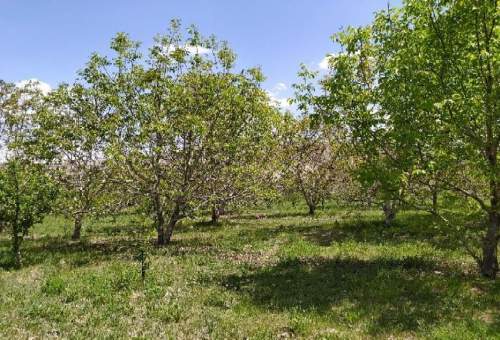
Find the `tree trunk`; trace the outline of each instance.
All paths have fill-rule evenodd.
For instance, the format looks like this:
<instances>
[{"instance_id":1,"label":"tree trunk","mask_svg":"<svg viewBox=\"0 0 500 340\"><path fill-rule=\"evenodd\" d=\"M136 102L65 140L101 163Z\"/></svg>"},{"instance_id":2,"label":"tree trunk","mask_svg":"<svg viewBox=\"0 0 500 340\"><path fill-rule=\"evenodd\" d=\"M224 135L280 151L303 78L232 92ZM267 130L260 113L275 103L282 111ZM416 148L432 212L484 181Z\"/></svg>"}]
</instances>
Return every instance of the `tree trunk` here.
<instances>
[{"instance_id":1,"label":"tree trunk","mask_svg":"<svg viewBox=\"0 0 500 340\"><path fill-rule=\"evenodd\" d=\"M483 240L482 252L483 254L480 265L481 273L488 278L495 279L499 269L497 254L498 240L499 236L500 194L500 185L498 182L498 175L497 154L498 146L494 144L491 144L487 151L487 156L491 171L493 176L490 180L490 210L488 211L489 223L488 229ZM491 140L492 131L488 128L488 139Z\"/></svg>"},{"instance_id":2,"label":"tree trunk","mask_svg":"<svg viewBox=\"0 0 500 340\"><path fill-rule=\"evenodd\" d=\"M12 249L14 264L15 268L19 269L22 265L22 263L20 247L22 239L19 222L21 213L19 196L16 196L15 203L15 218L14 222L12 226ZM17 192L19 190L16 173L15 175L14 173Z\"/></svg>"},{"instance_id":3,"label":"tree trunk","mask_svg":"<svg viewBox=\"0 0 500 340\"><path fill-rule=\"evenodd\" d=\"M225 202L218 204L218 208L219 216L222 216L226 214L226 204Z\"/></svg>"},{"instance_id":4,"label":"tree trunk","mask_svg":"<svg viewBox=\"0 0 500 340\"><path fill-rule=\"evenodd\" d=\"M16 224L14 227L13 225L12 244L12 254L14 263L14 267L18 269L21 267L22 263L20 248L21 242L21 237L19 234L18 227Z\"/></svg>"},{"instance_id":5,"label":"tree trunk","mask_svg":"<svg viewBox=\"0 0 500 340\"><path fill-rule=\"evenodd\" d=\"M432 213L433 215L437 215L438 213L438 190L435 188L433 188L432 193Z\"/></svg>"},{"instance_id":6,"label":"tree trunk","mask_svg":"<svg viewBox=\"0 0 500 340\"><path fill-rule=\"evenodd\" d=\"M387 227L391 226L394 219L395 219L396 213L394 205L394 203L392 200L388 200L387 202L386 200L383 206L383 209L385 217L384 223L386 227Z\"/></svg>"},{"instance_id":7,"label":"tree trunk","mask_svg":"<svg viewBox=\"0 0 500 340\"><path fill-rule=\"evenodd\" d=\"M489 226L486 234L483 240L483 254L480 266L481 273L488 278L495 279L499 269L497 254L498 240L499 218L499 214L496 210L489 213Z\"/></svg>"},{"instance_id":8,"label":"tree trunk","mask_svg":"<svg viewBox=\"0 0 500 340\"><path fill-rule=\"evenodd\" d=\"M158 194L154 194L152 198L155 216L154 222L157 233L157 244L158 246L162 246L166 244L165 235L165 228L164 230L165 220L164 215L161 203L161 199L159 195Z\"/></svg>"},{"instance_id":9,"label":"tree trunk","mask_svg":"<svg viewBox=\"0 0 500 340\"><path fill-rule=\"evenodd\" d=\"M170 243L173 232L177 223L179 219L172 216L169 221L169 222L165 231L165 237L164 235L165 240L165 244L166 244Z\"/></svg>"},{"instance_id":10,"label":"tree trunk","mask_svg":"<svg viewBox=\"0 0 500 340\"><path fill-rule=\"evenodd\" d=\"M157 244L160 246L162 246L166 244L164 228L164 218L162 213L157 213L156 221L155 221L157 233Z\"/></svg>"},{"instance_id":11,"label":"tree trunk","mask_svg":"<svg viewBox=\"0 0 500 340\"><path fill-rule=\"evenodd\" d=\"M491 205L489 213L489 226L483 241L483 254L480 266L481 273L485 276L489 278L495 279L499 269L497 254L498 241L499 235L499 226L500 218L499 209L500 189L495 179L492 179L490 183L491 199Z\"/></svg>"},{"instance_id":12,"label":"tree trunk","mask_svg":"<svg viewBox=\"0 0 500 340\"><path fill-rule=\"evenodd\" d=\"M315 214L316 206L314 204L310 203L309 205L308 203L309 210L308 214L311 216L313 216Z\"/></svg>"},{"instance_id":13,"label":"tree trunk","mask_svg":"<svg viewBox=\"0 0 500 340\"><path fill-rule=\"evenodd\" d=\"M180 208L179 204L176 204L168 222L167 227L165 231L165 243L169 243L171 240L172 235L177 222L180 220Z\"/></svg>"},{"instance_id":14,"label":"tree trunk","mask_svg":"<svg viewBox=\"0 0 500 340\"><path fill-rule=\"evenodd\" d=\"M220 210L215 204L212 208L211 218L211 222L214 226L215 225L219 222L220 213Z\"/></svg>"},{"instance_id":15,"label":"tree trunk","mask_svg":"<svg viewBox=\"0 0 500 340\"><path fill-rule=\"evenodd\" d=\"M83 217L81 214L77 214L74 218L74 227L72 235L72 240L79 240L81 236L82 223Z\"/></svg>"}]
</instances>

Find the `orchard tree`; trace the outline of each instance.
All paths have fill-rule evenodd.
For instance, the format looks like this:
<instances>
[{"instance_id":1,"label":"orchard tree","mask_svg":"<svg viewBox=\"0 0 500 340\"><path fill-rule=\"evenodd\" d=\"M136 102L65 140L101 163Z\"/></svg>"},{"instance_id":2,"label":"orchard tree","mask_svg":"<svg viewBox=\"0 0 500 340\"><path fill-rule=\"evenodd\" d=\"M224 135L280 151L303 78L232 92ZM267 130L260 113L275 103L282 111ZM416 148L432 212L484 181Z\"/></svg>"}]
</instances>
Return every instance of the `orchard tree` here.
<instances>
[{"instance_id":1,"label":"orchard tree","mask_svg":"<svg viewBox=\"0 0 500 340\"><path fill-rule=\"evenodd\" d=\"M50 162L51 170L51 175L58 184L60 189L58 204L59 211L74 222L72 239L76 240L80 238L83 219L90 214L95 214L108 207L109 192L105 189L109 188L109 180L110 175L106 170L105 152L107 139L106 127L110 112L110 108L103 96L100 88L92 87L86 87L82 84L77 83L72 86L62 85L47 98L45 108L38 115L37 143L42 146L45 153L41 156Z\"/></svg>"},{"instance_id":2,"label":"orchard tree","mask_svg":"<svg viewBox=\"0 0 500 340\"><path fill-rule=\"evenodd\" d=\"M83 73L87 82L105 90L113 111L112 118L113 125L112 142L108 152L115 173L129 193L142 202L152 215L157 232L158 244L162 245L169 242L177 222L188 215L232 198L237 187L239 197L243 197L244 176L253 168L243 166L251 155L256 156L254 144L264 143L271 128L273 110L268 105L267 97L259 87L262 77L258 70L252 69L235 74L231 71L236 57L226 44L219 42L214 38L204 39L194 27L190 28L186 37L181 31L180 22L173 20L169 34L157 37L146 58L139 51L139 43L131 41L125 34L118 34L111 44L116 56L110 59L94 55ZM222 181L229 183L230 187L220 187Z\"/></svg>"},{"instance_id":3,"label":"orchard tree","mask_svg":"<svg viewBox=\"0 0 500 340\"><path fill-rule=\"evenodd\" d=\"M211 130L206 136L205 147L201 150L202 154L203 169L201 182L205 184L204 189L198 193L198 198L211 212L212 223L217 223L220 216L228 206L245 205L272 196L278 159L269 159L265 162L261 162L277 150L276 128L280 121L281 117L276 109L270 105L270 101L265 92L261 89L259 84L263 79L259 69L254 69L245 74L226 74L215 79L212 90L217 99L213 103L211 117L207 117L207 122Z\"/></svg>"},{"instance_id":4,"label":"orchard tree","mask_svg":"<svg viewBox=\"0 0 500 340\"><path fill-rule=\"evenodd\" d=\"M407 1L402 9L380 15L374 26L374 37L386 58L385 64L389 70L384 77L384 98L401 99L394 117L402 117L404 113L412 113L411 122L406 130L429 146L429 153L433 153L432 162L417 164L419 172L427 173L442 170L458 175L441 177L442 186L471 200L488 216L487 228L482 240L482 255L477 257L483 276L494 278L498 271L497 253L499 234L500 193L499 170L500 112L498 108L499 82L498 78L500 47L498 24L500 12L497 0L479 1L475 0L461 1ZM401 92L409 94L406 98L401 96ZM394 96L399 91L400 97Z\"/></svg>"},{"instance_id":5,"label":"orchard tree","mask_svg":"<svg viewBox=\"0 0 500 340\"><path fill-rule=\"evenodd\" d=\"M286 114L284 121L283 144L285 177L298 192L304 197L309 209L309 214L313 215L319 203L332 196L339 201L347 200L352 201L354 193L359 191L352 175L354 167L357 163L355 157L350 151L350 146L347 142L346 129L340 125L334 126L317 117L322 108L318 105L318 96L315 81L319 73L310 70L302 64L298 76L301 82L294 84L295 95L291 102L295 104L301 117L296 118Z\"/></svg>"},{"instance_id":6,"label":"orchard tree","mask_svg":"<svg viewBox=\"0 0 500 340\"><path fill-rule=\"evenodd\" d=\"M328 94L320 100L326 117L349 126L353 134L353 139L372 143L374 150L366 150L367 155L382 152L387 165L382 168L393 171L392 179L398 178L404 185L399 187L406 189L410 186L429 184L438 189L454 192L474 202L489 218L482 242L482 256L476 256L482 275L494 278L498 271L497 251L499 234L499 179L498 150L500 138L500 119L498 107L499 34L498 25L499 10L497 1L407 0L401 9L392 9L378 14L374 24L366 28L348 30L335 37L344 48L343 52L330 60L331 71L323 85ZM402 197L407 196L410 191L404 190Z\"/></svg>"},{"instance_id":7,"label":"orchard tree","mask_svg":"<svg viewBox=\"0 0 500 340\"><path fill-rule=\"evenodd\" d=\"M13 264L17 269L22 265L21 250L21 244L24 237L35 223L39 223L52 207L52 202L56 194L55 186L51 182L43 165L34 161L30 151L34 141L33 135L34 117L43 100L42 95L35 83L29 83L22 88L0 81L0 131L3 156L4 160L0 164L0 222L10 230L12 237L12 248Z\"/></svg>"},{"instance_id":8,"label":"orchard tree","mask_svg":"<svg viewBox=\"0 0 500 340\"><path fill-rule=\"evenodd\" d=\"M408 156L413 148L412 141L395 129L390 113L381 105L380 90L380 76L378 72L378 51L371 37L371 27L365 28L350 28L334 36L334 40L342 47L341 52L330 57L330 72L321 82L324 93L315 98L314 103L317 107L318 113L327 123L331 123L347 132L345 142L351 145L351 149L359 160L359 165L356 170L356 177L366 190L375 189L376 197L381 200L386 225L390 225L395 217L406 193L408 175L411 171L412 161Z\"/></svg>"},{"instance_id":9,"label":"orchard tree","mask_svg":"<svg viewBox=\"0 0 500 340\"><path fill-rule=\"evenodd\" d=\"M21 267L22 262L21 251L21 244L24 237L35 223L41 222L44 216L52 210L52 202L55 198L56 192L56 187L49 181L51 180L46 174L46 170L39 164L34 164L29 161L16 157L8 159L5 163L0 165L0 219L6 227L10 230L12 237L12 253L14 266L17 268Z\"/></svg>"},{"instance_id":10,"label":"orchard tree","mask_svg":"<svg viewBox=\"0 0 500 340\"><path fill-rule=\"evenodd\" d=\"M333 128L329 126L314 124L309 117L304 117L298 120L288 115L285 119L285 130L283 134L283 156L284 180L288 182L292 192L299 192L303 197L309 209L309 214L313 216L318 206L326 199L339 194L349 180L345 159L343 159L340 150L340 144Z\"/></svg>"}]
</instances>

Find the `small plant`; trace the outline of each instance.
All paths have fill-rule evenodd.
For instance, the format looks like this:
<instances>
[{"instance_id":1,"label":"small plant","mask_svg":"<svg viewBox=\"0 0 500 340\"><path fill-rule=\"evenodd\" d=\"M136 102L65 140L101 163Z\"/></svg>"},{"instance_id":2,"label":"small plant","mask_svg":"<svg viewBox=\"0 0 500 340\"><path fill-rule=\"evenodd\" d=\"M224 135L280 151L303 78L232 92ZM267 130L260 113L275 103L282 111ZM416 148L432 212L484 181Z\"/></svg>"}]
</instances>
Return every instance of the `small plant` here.
<instances>
[{"instance_id":1,"label":"small plant","mask_svg":"<svg viewBox=\"0 0 500 340\"><path fill-rule=\"evenodd\" d=\"M64 292L65 288L65 283L63 279L57 276L48 279L42 287L42 292L47 295L59 295Z\"/></svg>"},{"instance_id":2,"label":"small plant","mask_svg":"<svg viewBox=\"0 0 500 340\"><path fill-rule=\"evenodd\" d=\"M139 250L139 252L136 258L139 263L140 263L141 269L141 277L143 283L145 281L146 273L149 267L148 255L147 251L145 247L141 247Z\"/></svg>"}]
</instances>

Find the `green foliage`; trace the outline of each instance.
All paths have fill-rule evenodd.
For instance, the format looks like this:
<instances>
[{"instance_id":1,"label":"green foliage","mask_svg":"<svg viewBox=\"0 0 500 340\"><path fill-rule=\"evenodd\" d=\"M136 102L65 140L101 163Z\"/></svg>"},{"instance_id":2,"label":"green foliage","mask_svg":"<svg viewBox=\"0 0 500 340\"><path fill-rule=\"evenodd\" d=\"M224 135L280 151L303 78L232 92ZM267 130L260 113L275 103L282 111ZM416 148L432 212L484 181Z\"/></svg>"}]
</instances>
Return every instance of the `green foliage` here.
<instances>
[{"instance_id":1,"label":"green foliage","mask_svg":"<svg viewBox=\"0 0 500 340\"><path fill-rule=\"evenodd\" d=\"M30 227L39 222L46 212L50 211L51 205L51 201L54 197L55 193L54 187L45 173L44 168L38 165L28 164L20 160L10 160L0 167L0 219L5 223L11 226L21 227L18 232L27 232Z\"/></svg>"},{"instance_id":2,"label":"green foliage","mask_svg":"<svg viewBox=\"0 0 500 340\"><path fill-rule=\"evenodd\" d=\"M226 42L202 35L194 25L186 29L175 19L166 34L155 36L154 45L145 51L124 32L112 39L110 56L92 55L73 85L62 85L45 97L33 82L22 88L0 81L0 149L3 153L0 168L0 232L7 226L11 239L0 233L0 307L0 337L57 337L80 338L110 337L177 338L473 338L494 338L498 333L498 285L476 275L471 253L486 277L496 279L500 215L498 73L499 54L498 3L494 0L406 0L401 8L379 12L369 27L349 28L332 36L341 51L330 57L328 74L323 78L301 65L294 101L303 117L281 114L261 87L265 78L260 67L235 71L237 57ZM357 201L371 204L372 195L383 201L386 224L379 223L380 213L353 205ZM74 219L74 239L79 238L83 219L87 216L88 236L78 242L67 241L67 218ZM294 199L299 191L312 214L321 201L328 205L314 217L305 215ZM147 225L155 226L158 246L169 242L176 227L176 240L168 247L154 247ZM270 205L279 190L288 198L278 208ZM21 267L21 241L25 241L24 269L9 271L12 265ZM247 210L250 205L266 201L267 209ZM66 216L43 218L54 208ZM472 250L464 240L472 235L477 236ZM204 223L209 210L217 227ZM228 208L232 219L218 217Z\"/></svg>"},{"instance_id":3,"label":"green foliage","mask_svg":"<svg viewBox=\"0 0 500 340\"><path fill-rule=\"evenodd\" d=\"M77 83L72 86L63 85L53 92L46 98L44 107L37 112L36 118L38 127L35 131L36 143L39 151L37 156L50 164L52 178L57 182L60 189L60 193L57 207L59 211L74 221L74 238L78 239L82 222L86 216L103 212L117 210L118 202L113 202L112 198L109 178L110 174L107 168L105 153L107 146L107 127L109 123L110 109L104 98L105 92L94 87L86 87Z\"/></svg>"},{"instance_id":4,"label":"green foliage","mask_svg":"<svg viewBox=\"0 0 500 340\"><path fill-rule=\"evenodd\" d=\"M325 94L313 96L309 101L326 121L349 131L348 138L362 162L359 173L361 182L377 188L380 196L386 201L397 200L402 204L437 213L437 193L447 190L475 202L476 206L489 216L482 256L478 261L485 275L495 277L498 270L497 255L500 187L499 150L498 72L499 38L497 29L499 12L497 1L418 1L408 0L402 7L378 13L373 23L367 27L349 28L333 37L340 46L342 52L330 58L330 72L320 83Z\"/></svg>"},{"instance_id":5,"label":"green foliage","mask_svg":"<svg viewBox=\"0 0 500 340\"><path fill-rule=\"evenodd\" d=\"M0 164L0 225L10 230L12 245L12 264L16 267L21 267L21 243L24 236L28 234L30 228L36 223L40 222L45 215L52 210L52 201L56 198L57 189L46 174L47 168L33 159L33 154L37 147L33 137L33 133L36 123L33 117L41 102L41 93L37 90L36 85L31 83L22 88L18 88L2 82L0 94L0 133L0 147L5 161Z\"/></svg>"},{"instance_id":6,"label":"green foliage","mask_svg":"<svg viewBox=\"0 0 500 340\"><path fill-rule=\"evenodd\" d=\"M309 208L309 212L312 216L319 204L330 197L345 198L343 192L352 189L351 180L348 164L350 158L341 152L342 147L341 134L330 126L316 122L305 114L303 118L296 119L291 116L285 116L281 133L281 142L283 171L282 184L287 196L297 192L303 196Z\"/></svg>"},{"instance_id":7,"label":"green foliage","mask_svg":"<svg viewBox=\"0 0 500 340\"><path fill-rule=\"evenodd\" d=\"M32 226L36 223L40 222L45 215L52 210L52 203L55 198L57 191L50 179L45 173L45 169L39 165L26 163L25 161L14 159L0 165L0 223L10 231L12 236L13 264L18 268L21 264L21 260L20 247L23 236L27 234Z\"/></svg>"},{"instance_id":8,"label":"green foliage","mask_svg":"<svg viewBox=\"0 0 500 340\"><path fill-rule=\"evenodd\" d=\"M153 218L158 234L158 243L162 244L169 241L177 221L200 210L254 200L266 191L267 180L271 175L271 170L257 161L273 151L273 128L278 118L277 112L271 107L267 96L260 86L262 77L256 69L233 73L232 69L236 58L226 43L220 43L214 38L204 38L195 27L190 27L184 35L179 21L173 21L168 34L156 36L155 44L144 57L138 50L139 45L122 32L113 39L111 46L115 54L113 58L93 56L85 69L81 72L82 80L103 97L112 112L106 132L110 138L106 152L113 178L127 194L130 204L141 205Z\"/></svg>"}]
</instances>

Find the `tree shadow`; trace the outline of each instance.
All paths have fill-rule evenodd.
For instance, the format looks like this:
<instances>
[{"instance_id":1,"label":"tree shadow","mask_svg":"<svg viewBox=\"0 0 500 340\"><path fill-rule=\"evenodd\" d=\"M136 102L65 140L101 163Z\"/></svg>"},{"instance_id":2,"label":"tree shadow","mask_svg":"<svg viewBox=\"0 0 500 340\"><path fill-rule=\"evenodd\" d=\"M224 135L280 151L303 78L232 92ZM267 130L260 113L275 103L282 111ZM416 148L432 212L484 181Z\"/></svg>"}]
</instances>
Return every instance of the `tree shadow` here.
<instances>
[{"instance_id":1,"label":"tree shadow","mask_svg":"<svg viewBox=\"0 0 500 340\"><path fill-rule=\"evenodd\" d=\"M125 260L134 260L143 248L147 247L150 253L156 255L181 256L204 255L212 255L222 252L212 241L202 237L174 238L166 246L158 246L155 238L144 238L136 234L128 235L123 235L112 233L110 237L107 232L95 234L100 235L104 237L92 238L83 237L78 241L73 241L64 236L55 237L51 236L45 236L41 238L26 238L21 245L22 259L22 268L43 264L66 264L74 267L78 267L107 262L118 259ZM0 241L0 269L9 270L15 269L12 257L10 240L3 237Z\"/></svg>"},{"instance_id":2,"label":"tree shadow","mask_svg":"<svg viewBox=\"0 0 500 340\"><path fill-rule=\"evenodd\" d=\"M144 235L148 231L152 228L150 226L146 226L142 224L136 223L138 224L103 224L98 227L92 226L85 227L83 231L87 234L95 235L118 236Z\"/></svg>"},{"instance_id":3,"label":"tree shadow","mask_svg":"<svg viewBox=\"0 0 500 340\"><path fill-rule=\"evenodd\" d=\"M327 230L324 228L317 228L316 231L304 231L309 239L321 245L327 246L334 242L341 242L347 240L351 240L376 244L389 244L412 243L420 242L427 243L439 249L446 250L455 250L462 247L459 233L454 229L441 225L437 229L432 217L415 215L396 221L392 226L388 227L381 221L366 220L335 223Z\"/></svg>"},{"instance_id":4,"label":"tree shadow","mask_svg":"<svg viewBox=\"0 0 500 340\"><path fill-rule=\"evenodd\" d=\"M24 241L21 247L23 268L36 265L43 263L50 263L54 264L65 263L75 267L104 262L119 258L122 259L132 259L138 253L138 249L142 246L142 240L130 239L108 239L93 241L84 238L79 241L69 241L65 238L59 237L45 237L47 238L33 240L29 239ZM10 248L10 243L3 239L0 243L0 268L7 270L14 269Z\"/></svg>"},{"instance_id":5,"label":"tree shadow","mask_svg":"<svg viewBox=\"0 0 500 340\"><path fill-rule=\"evenodd\" d=\"M238 220L251 220L272 219L276 219L290 217L310 217L314 218L316 216L310 216L307 211L291 211L289 212L271 212L273 213L265 212L259 212L242 214L238 214L230 215L230 219L231 218Z\"/></svg>"},{"instance_id":6,"label":"tree shadow","mask_svg":"<svg viewBox=\"0 0 500 340\"><path fill-rule=\"evenodd\" d=\"M237 232L233 237L239 240L247 240L247 242L266 241L270 240L274 238L283 233L295 233L296 231L294 227L281 224L280 225L271 227L262 227L258 228L250 227L240 228Z\"/></svg>"},{"instance_id":7,"label":"tree shadow","mask_svg":"<svg viewBox=\"0 0 500 340\"><path fill-rule=\"evenodd\" d=\"M418 257L410 257L400 260L382 258L370 261L354 259L322 259L312 258L304 260L287 260L250 274L223 278L222 285L229 289L248 295L253 303L267 310L290 311L299 310L323 315L331 313L340 318L346 317L355 318L354 322L362 320L367 323L367 330L370 334L375 335L397 331L416 331L422 327L432 326L459 317L470 317L462 305L473 304L472 297L464 296L458 305L452 305L453 297L457 294L463 295L464 285L472 278L453 274L452 270L443 272L434 262ZM499 330L499 323L492 324L492 329ZM495 309L492 299L489 308Z\"/></svg>"},{"instance_id":8,"label":"tree shadow","mask_svg":"<svg viewBox=\"0 0 500 340\"><path fill-rule=\"evenodd\" d=\"M218 229L225 224L224 223L224 222L220 220L216 222L214 222L210 220L201 220L193 223L192 226L194 229L211 230Z\"/></svg>"},{"instance_id":9,"label":"tree shadow","mask_svg":"<svg viewBox=\"0 0 500 340\"><path fill-rule=\"evenodd\" d=\"M427 243L439 249L448 250L454 250L463 248L460 232L453 228L437 224L435 219L431 215L413 214L408 214L395 221L392 226L387 227L382 220L370 218L350 220L334 219L330 221L315 221L308 225L295 224L270 228L248 228L240 233L246 233L249 238L252 233L256 237L262 239L275 237L278 233L286 233L300 235L314 244L327 247L335 243L340 243L348 241L377 245L384 244L395 244L420 242Z\"/></svg>"}]
</instances>

